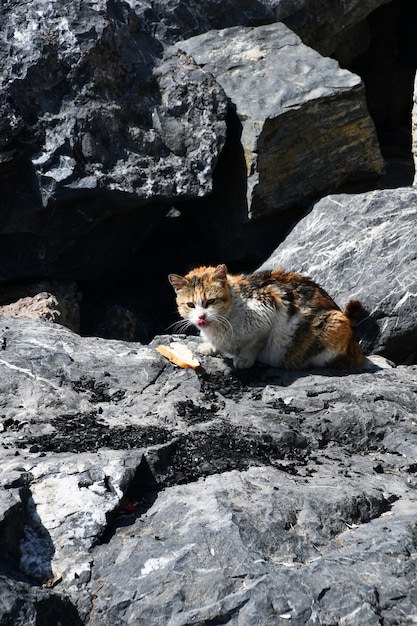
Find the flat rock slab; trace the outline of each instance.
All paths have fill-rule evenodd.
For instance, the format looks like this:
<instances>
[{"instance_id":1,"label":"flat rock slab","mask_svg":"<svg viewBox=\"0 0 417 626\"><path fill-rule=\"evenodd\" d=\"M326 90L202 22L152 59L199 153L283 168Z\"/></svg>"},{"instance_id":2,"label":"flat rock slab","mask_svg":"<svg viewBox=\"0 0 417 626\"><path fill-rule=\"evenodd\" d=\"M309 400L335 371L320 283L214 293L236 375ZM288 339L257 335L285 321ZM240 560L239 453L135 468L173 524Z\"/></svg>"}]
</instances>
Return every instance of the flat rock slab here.
<instances>
[{"instance_id":1,"label":"flat rock slab","mask_svg":"<svg viewBox=\"0 0 417 626\"><path fill-rule=\"evenodd\" d=\"M211 31L178 43L178 47L190 54L201 67L216 78L235 107L242 128L241 140L246 162L248 186L247 201L249 218L262 217L323 194L348 179L382 171L383 164L373 124L367 111L363 87L359 77L339 67L336 61L326 58L304 45L299 38L282 23L250 28L237 27Z\"/></svg>"},{"instance_id":2,"label":"flat rock slab","mask_svg":"<svg viewBox=\"0 0 417 626\"><path fill-rule=\"evenodd\" d=\"M417 354L417 325L415 312L417 304L417 237L415 227L417 216L417 187L390 189L355 195L335 195L326 197L315 204L310 213L299 222L283 242L260 269L279 267L291 269L310 276L325 288L342 308L350 298L361 300L368 314L357 328L358 336L368 352L380 353L396 362L416 363Z\"/></svg>"},{"instance_id":3,"label":"flat rock slab","mask_svg":"<svg viewBox=\"0 0 417 626\"><path fill-rule=\"evenodd\" d=\"M150 346L84 337L47 322L1 317L0 322L0 415L1 439L0 542L8 548L0 555L1 618L19 626L28 626L47 615L70 625L139 623L184 625L192 623L281 624L335 623L340 620L353 625L405 623L417 619L417 606L412 588L417 574L415 529L417 436L415 430L417 370L414 366L391 367L382 359L370 361L361 374L342 376L331 370L292 372L259 367L237 373L221 358L203 357L200 371L178 369L158 354L154 348L172 338L158 336ZM200 339L177 337L195 351ZM40 589L40 582L53 587Z\"/></svg>"},{"instance_id":4,"label":"flat rock slab","mask_svg":"<svg viewBox=\"0 0 417 626\"><path fill-rule=\"evenodd\" d=\"M128 528L121 529L113 539L113 545L96 549L95 557L102 567L92 578L92 591L96 599L88 624L120 625L142 620L153 626L166 622L182 626L193 623L223 623L271 626L289 621L298 626L312 623L325 624L345 622L354 625L377 624L381 613L388 624L417 615L417 608L410 594L409 584L396 572L416 572L407 551L414 554L415 500L405 500L396 505L384 504L382 481L368 485L364 490L341 473L330 474L317 473L310 479L289 478L273 468L252 468L244 472L232 472L174 488L162 494L150 512ZM346 517L345 511L353 505L359 514L354 520ZM364 525L359 521L360 510L367 511ZM336 522L333 529L326 528L330 517Z\"/></svg>"}]
</instances>

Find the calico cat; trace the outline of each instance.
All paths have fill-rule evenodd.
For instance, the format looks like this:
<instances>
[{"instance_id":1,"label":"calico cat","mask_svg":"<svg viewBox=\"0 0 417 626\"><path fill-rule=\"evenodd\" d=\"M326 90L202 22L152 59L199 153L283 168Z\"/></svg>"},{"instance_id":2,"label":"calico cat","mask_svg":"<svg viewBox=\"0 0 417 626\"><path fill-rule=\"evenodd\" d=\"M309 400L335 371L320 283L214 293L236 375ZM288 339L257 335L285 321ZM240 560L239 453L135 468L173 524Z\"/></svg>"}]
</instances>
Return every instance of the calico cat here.
<instances>
[{"instance_id":1,"label":"calico cat","mask_svg":"<svg viewBox=\"0 0 417 626\"><path fill-rule=\"evenodd\" d=\"M248 275L229 275L225 264L214 267L198 267L184 276L170 274L168 278L176 293L176 299L179 313L184 320L182 329L195 324L206 341L199 347L203 354L220 354L232 358L234 368L250 368L256 361L271 366L292 369L327 366L348 370L358 369L365 360L361 347L353 338L353 326L361 315L362 305L356 301L349 301L343 313L328 294L311 279L294 272L286 272L280 269L261 271Z\"/></svg>"}]
</instances>

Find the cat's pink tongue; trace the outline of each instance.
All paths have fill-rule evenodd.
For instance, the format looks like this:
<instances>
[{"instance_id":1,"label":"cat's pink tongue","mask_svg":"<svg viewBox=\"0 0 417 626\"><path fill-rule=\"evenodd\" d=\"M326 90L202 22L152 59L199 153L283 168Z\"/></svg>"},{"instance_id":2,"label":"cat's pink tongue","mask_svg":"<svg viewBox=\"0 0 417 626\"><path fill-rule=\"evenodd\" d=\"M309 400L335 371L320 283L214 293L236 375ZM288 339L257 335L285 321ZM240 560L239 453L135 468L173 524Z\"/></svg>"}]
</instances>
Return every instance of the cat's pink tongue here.
<instances>
[{"instance_id":1,"label":"cat's pink tongue","mask_svg":"<svg viewBox=\"0 0 417 626\"><path fill-rule=\"evenodd\" d=\"M209 323L206 319L202 318L198 318L197 323L197 324L199 327L203 326L207 326Z\"/></svg>"}]
</instances>

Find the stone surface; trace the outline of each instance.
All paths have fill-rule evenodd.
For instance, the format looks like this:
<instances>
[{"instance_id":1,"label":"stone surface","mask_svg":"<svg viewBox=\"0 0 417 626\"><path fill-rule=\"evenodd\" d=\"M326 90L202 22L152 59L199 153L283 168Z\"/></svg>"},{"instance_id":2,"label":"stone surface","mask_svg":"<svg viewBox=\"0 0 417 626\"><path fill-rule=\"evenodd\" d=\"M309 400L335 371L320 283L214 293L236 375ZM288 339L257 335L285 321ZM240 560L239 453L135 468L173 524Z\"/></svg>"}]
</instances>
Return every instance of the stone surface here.
<instances>
[{"instance_id":1,"label":"stone surface","mask_svg":"<svg viewBox=\"0 0 417 626\"><path fill-rule=\"evenodd\" d=\"M224 252L234 259L265 258L298 214L298 202L305 202L304 186L290 210L246 223L246 165L240 141L239 119L218 83L186 54L166 45L215 28L266 24L301 55L291 75L272 62L246 98L258 89L274 104L268 83L272 75L287 80L284 97L306 97L304 126L294 111L286 117L289 147L281 160L290 163L298 128L338 122L317 110L330 81L348 77L345 105L354 110L361 87L355 78L305 46L348 62L368 45L370 32L363 18L387 0L233 0L75 1L17 0L0 5L0 192L0 283L18 278L19 290L4 282L0 295L0 486L0 624L18 626L136 624L262 626L285 624L403 625L417 622L416 575L416 366L393 366L382 357L372 357L361 374L341 376L331 370L292 372L260 368L235 373L224 360L206 357L199 371L178 370L155 352L155 345L173 338L157 337L150 346L76 335L58 323L4 316L4 312L46 316L78 328L78 293L84 291L95 333L147 341L164 306L175 307L166 276L173 263L200 263ZM415 362L415 196L412 189L372 198L340 196L322 201L346 210L326 231L340 237L331 255L348 250L333 283L342 291L341 275L359 285L377 320L373 326L361 324L364 343L400 361ZM386 67L392 60L390 46L402 37L388 21L390 39L380 33ZM244 51L243 64L250 73L264 52L260 42ZM45 276L79 281L67 298ZM110 284L132 283L123 300L107 295ZM21 284L25 275L40 281L34 293ZM320 251L310 253L313 234L302 244L320 266ZM324 148L320 158L333 168L338 160ZM352 204L365 204L363 219L347 210ZM363 261L356 266L351 244L354 240ZM365 123L357 141L368 141L370 127ZM301 42L275 21L283 21L302 38ZM388 89L394 108L405 101ZM179 338L195 350L198 338ZM308 162L301 183L312 179ZM318 241L326 236L315 223ZM314 194L323 192L316 176Z\"/></svg>"},{"instance_id":2,"label":"stone surface","mask_svg":"<svg viewBox=\"0 0 417 626\"><path fill-rule=\"evenodd\" d=\"M363 87L358 76L340 69L336 61L323 57L303 44L299 38L284 25L280 23L252 28L238 27L209 32L178 43L178 47L189 53L204 70L214 75L229 97L241 124L241 142L246 166L247 184L247 210L249 219L263 217L318 197L348 180L382 172L383 165L373 124L367 111Z\"/></svg>"},{"instance_id":3,"label":"stone surface","mask_svg":"<svg viewBox=\"0 0 417 626\"><path fill-rule=\"evenodd\" d=\"M417 291L417 242L415 226L417 215L417 190L414 186L392 190L383 190L355 195L335 195L324 198L314 205L310 213L299 222L285 240L259 269L278 267L295 270L310 276L325 288L342 308L349 299L360 299L369 315L356 328L366 351L380 353L398 363L415 363L417 358L417 326L415 314Z\"/></svg>"},{"instance_id":4,"label":"stone surface","mask_svg":"<svg viewBox=\"0 0 417 626\"><path fill-rule=\"evenodd\" d=\"M0 539L3 549L0 558L0 621L18 626L43 623L119 625L133 623L186 625L224 623L249 626L288 623L299 625L341 623L355 625L412 623L417 619L416 578L416 468L417 440L415 430L417 370L415 366L392 367L382 358L371 360L361 374L341 376L330 370L291 372L261 368L236 373L220 358L204 357L201 371L180 370L162 358L153 348L169 338L159 337L150 346L78 336L52 323L4 317L0 321L1 446ZM199 338L181 338L195 351ZM38 588L42 582L54 588Z\"/></svg>"},{"instance_id":5,"label":"stone surface","mask_svg":"<svg viewBox=\"0 0 417 626\"><path fill-rule=\"evenodd\" d=\"M64 4L42 1L4 12L6 32L14 28L13 36L3 42L4 54L19 60L10 67L4 59L2 105L5 116L2 123L15 131L2 138L7 147L22 153L24 140L31 140L31 147L23 152L31 159L35 176L40 182L40 194L43 207L52 200L84 190L105 189L135 194L140 200L156 196L170 199L178 195L202 195L211 189L211 173L224 137L224 98L220 89L185 56L174 52L165 52L162 43L141 31L133 12L118 16L103 2L91 8L77 2ZM47 97L38 91L41 78L49 81L42 89L53 101L43 101ZM80 32L80 23L91 26L88 32ZM32 126L36 113L39 117L36 127ZM56 30L53 37L47 36L51 29ZM63 19L64 8L70 13ZM37 32L33 42L30 32Z\"/></svg>"},{"instance_id":6,"label":"stone surface","mask_svg":"<svg viewBox=\"0 0 417 626\"><path fill-rule=\"evenodd\" d=\"M10 580L4 576L0 576L0 613L3 624L13 624L13 626L38 626L42 624L59 624L63 626L83 626L75 608L66 596L46 589L31 587L27 584Z\"/></svg>"},{"instance_id":7,"label":"stone surface","mask_svg":"<svg viewBox=\"0 0 417 626\"><path fill-rule=\"evenodd\" d=\"M115 266L144 240L148 231L168 210L161 202L180 197L200 197L212 190L212 172L225 139L225 98L221 88L183 53L165 48L163 43L144 30L135 12L122 2L111 3L55 2L38 0L30 3L14 3L3 7L0 43L1 60L0 67L1 92L0 189L4 201L0 214L0 232L3 242L0 259L0 281L24 275L90 278L109 271L110 260Z\"/></svg>"}]
</instances>

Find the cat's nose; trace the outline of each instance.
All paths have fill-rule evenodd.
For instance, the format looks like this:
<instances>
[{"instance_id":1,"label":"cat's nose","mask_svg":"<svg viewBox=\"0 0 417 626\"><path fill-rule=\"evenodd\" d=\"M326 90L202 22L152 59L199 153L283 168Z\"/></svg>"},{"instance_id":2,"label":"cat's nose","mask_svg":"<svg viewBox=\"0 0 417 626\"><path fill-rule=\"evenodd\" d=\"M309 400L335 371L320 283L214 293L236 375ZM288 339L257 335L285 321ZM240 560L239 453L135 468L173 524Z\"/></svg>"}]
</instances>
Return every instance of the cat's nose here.
<instances>
[{"instance_id":1,"label":"cat's nose","mask_svg":"<svg viewBox=\"0 0 417 626\"><path fill-rule=\"evenodd\" d=\"M203 326L207 325L206 316L205 312L198 316L197 325L199 326Z\"/></svg>"}]
</instances>

